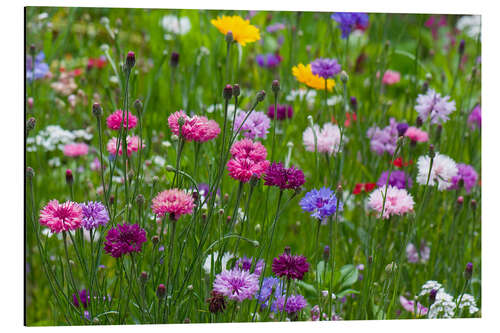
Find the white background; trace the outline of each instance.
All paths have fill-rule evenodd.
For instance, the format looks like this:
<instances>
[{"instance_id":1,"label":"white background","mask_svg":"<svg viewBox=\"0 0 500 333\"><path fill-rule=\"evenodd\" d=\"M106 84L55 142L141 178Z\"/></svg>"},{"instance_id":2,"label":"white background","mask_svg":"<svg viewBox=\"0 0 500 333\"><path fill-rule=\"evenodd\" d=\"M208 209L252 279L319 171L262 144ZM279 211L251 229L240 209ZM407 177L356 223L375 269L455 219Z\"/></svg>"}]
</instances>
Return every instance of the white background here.
<instances>
[{"instance_id":1,"label":"white background","mask_svg":"<svg viewBox=\"0 0 500 333\"><path fill-rule=\"evenodd\" d=\"M232 324L151 325L138 327L132 326L83 327L71 328L72 331L133 331L140 330L187 332L204 331L233 332L278 331L297 332L308 330L354 332L433 332L438 331L469 332L473 331L498 332L500 327L500 268L500 223L496 209L500 200L499 189L499 115L500 111L499 102L500 14L494 1L480 0L468 1L446 0L392 1L386 0L332 1L310 0L297 2L272 0L232 1L226 0L194 1L148 0L134 1L128 0L112 1L106 0L18 1L2 1L0 12L1 36L0 59L0 169L0 256L0 325L6 332L29 329L23 326L23 212L24 208L23 185L24 164L23 157L23 80L24 6L69 6L112 7L175 8L233 9L257 10L348 11L414 13L482 14L482 70L483 80L482 87L483 133L482 190L483 228L482 319L369 321ZM67 327L30 329L38 331L67 331Z\"/></svg>"}]
</instances>

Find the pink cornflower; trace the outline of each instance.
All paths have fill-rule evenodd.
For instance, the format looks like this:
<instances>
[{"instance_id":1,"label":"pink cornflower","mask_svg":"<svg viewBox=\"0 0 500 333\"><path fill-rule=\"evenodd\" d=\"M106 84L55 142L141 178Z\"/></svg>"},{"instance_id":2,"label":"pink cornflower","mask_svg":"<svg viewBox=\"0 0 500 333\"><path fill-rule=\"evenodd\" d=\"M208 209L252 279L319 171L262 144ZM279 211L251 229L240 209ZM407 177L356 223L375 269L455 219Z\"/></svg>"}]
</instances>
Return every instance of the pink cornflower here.
<instances>
[{"instance_id":1,"label":"pink cornflower","mask_svg":"<svg viewBox=\"0 0 500 333\"><path fill-rule=\"evenodd\" d=\"M428 308L425 307L419 303L416 304L416 307L415 305L415 301L411 301L402 296L400 296L400 302L403 308L407 311L414 314L416 309L416 315L419 316L425 316L428 312Z\"/></svg>"},{"instance_id":2,"label":"pink cornflower","mask_svg":"<svg viewBox=\"0 0 500 333\"><path fill-rule=\"evenodd\" d=\"M122 125L130 130L137 126L137 119L129 110L128 113L121 110L116 110L116 111L107 117L107 125L109 129L114 130L119 130ZM122 118L124 115L124 119ZM128 117L128 122L127 120Z\"/></svg>"},{"instance_id":3,"label":"pink cornflower","mask_svg":"<svg viewBox=\"0 0 500 333\"><path fill-rule=\"evenodd\" d=\"M170 218L174 220L178 220L182 215L188 214L192 214L194 206L194 201L193 197L189 194L182 190L176 189L170 189L158 193L156 197L152 201L151 207L154 213L158 215L159 217L163 217L166 213L170 214Z\"/></svg>"},{"instance_id":4,"label":"pink cornflower","mask_svg":"<svg viewBox=\"0 0 500 333\"><path fill-rule=\"evenodd\" d=\"M400 82L401 76L399 72L391 70L387 70L384 74L382 79L382 83L386 85L392 85L397 83Z\"/></svg>"},{"instance_id":5,"label":"pink cornflower","mask_svg":"<svg viewBox=\"0 0 500 333\"><path fill-rule=\"evenodd\" d=\"M181 109L180 111L175 112L168 117L168 123L171 130L175 135L181 135L187 141L205 142L216 138L220 132L220 126L213 120L209 120L205 117L196 115L192 117L187 116ZM184 118L184 123L182 127L182 131L179 131L179 119Z\"/></svg>"},{"instance_id":6,"label":"pink cornflower","mask_svg":"<svg viewBox=\"0 0 500 333\"><path fill-rule=\"evenodd\" d=\"M145 145L144 143L140 144L140 140L138 136L131 136L133 137L128 136L127 139L127 156L131 156L132 152L136 152L140 149L144 149ZM116 155L117 138L113 137L108 141L107 145L107 149L110 154L115 155ZM118 152L118 153L121 157L122 154L122 141L120 141L120 146Z\"/></svg>"},{"instance_id":7,"label":"pink cornflower","mask_svg":"<svg viewBox=\"0 0 500 333\"><path fill-rule=\"evenodd\" d=\"M61 204L56 200L51 200L40 212L39 223L50 228L51 232L58 233L62 231L74 230L81 227L82 219L82 209L79 204L71 201L67 201Z\"/></svg>"},{"instance_id":8,"label":"pink cornflower","mask_svg":"<svg viewBox=\"0 0 500 333\"><path fill-rule=\"evenodd\" d=\"M389 186L386 194L386 187L385 185L373 191L370 195L368 201L368 206L373 210L381 213L383 208L384 210L382 217L386 219L393 215L402 215L409 212L413 211L414 201L411 195L404 189L398 189L397 187ZM386 195L385 206L384 205L384 195Z\"/></svg>"},{"instance_id":9,"label":"pink cornflower","mask_svg":"<svg viewBox=\"0 0 500 333\"><path fill-rule=\"evenodd\" d=\"M267 155L267 151L261 143L252 141L248 139L244 139L237 142L231 147L230 151L233 157L228 161L227 166L230 176L234 179L243 182L248 182L252 177L260 177L267 169L270 163L265 159Z\"/></svg>"},{"instance_id":10,"label":"pink cornflower","mask_svg":"<svg viewBox=\"0 0 500 333\"><path fill-rule=\"evenodd\" d=\"M419 129L420 128L415 127L411 126L413 127L410 127L405 131L404 136L406 136L412 140L410 141L417 142L424 142L428 141L429 137L428 138L428 133Z\"/></svg>"},{"instance_id":11,"label":"pink cornflower","mask_svg":"<svg viewBox=\"0 0 500 333\"><path fill-rule=\"evenodd\" d=\"M259 289L259 276L248 271L237 268L230 270L224 270L219 274L216 277L213 284L213 290L218 293L229 298L229 299L241 302L245 299L252 299L255 294Z\"/></svg>"},{"instance_id":12,"label":"pink cornflower","mask_svg":"<svg viewBox=\"0 0 500 333\"><path fill-rule=\"evenodd\" d=\"M71 157L75 157L87 155L89 149L87 144L83 143L72 143L64 146L64 148L63 152L65 156Z\"/></svg>"},{"instance_id":13,"label":"pink cornflower","mask_svg":"<svg viewBox=\"0 0 500 333\"><path fill-rule=\"evenodd\" d=\"M307 151L315 152L317 144L317 151L321 153L325 153L332 154L337 153L340 149L340 131L338 126L328 122L324 124L321 130L318 125L314 125L313 128L309 127L304 131L303 136L303 141ZM347 139L344 135L343 142L347 142ZM316 134L316 141L315 138L315 132Z\"/></svg>"}]
</instances>

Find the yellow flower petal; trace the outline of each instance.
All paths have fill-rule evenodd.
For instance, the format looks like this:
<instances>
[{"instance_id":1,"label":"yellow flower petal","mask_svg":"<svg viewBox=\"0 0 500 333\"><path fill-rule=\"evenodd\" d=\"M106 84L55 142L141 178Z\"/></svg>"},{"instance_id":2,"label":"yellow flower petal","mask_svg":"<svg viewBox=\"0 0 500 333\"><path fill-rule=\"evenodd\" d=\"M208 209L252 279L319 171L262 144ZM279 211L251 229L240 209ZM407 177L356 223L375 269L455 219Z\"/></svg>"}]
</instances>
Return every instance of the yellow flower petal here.
<instances>
[{"instance_id":1,"label":"yellow flower petal","mask_svg":"<svg viewBox=\"0 0 500 333\"><path fill-rule=\"evenodd\" d=\"M305 84L309 87L319 90L325 90L325 79L313 74L310 63L306 67L301 63L292 68L292 73L298 81ZM335 81L332 79L327 79L327 88L330 92L335 85Z\"/></svg>"},{"instance_id":2,"label":"yellow flower petal","mask_svg":"<svg viewBox=\"0 0 500 333\"><path fill-rule=\"evenodd\" d=\"M234 40L243 46L244 46L248 43L254 42L260 39L260 33L258 28L250 24L250 20L245 20L239 16L225 16L224 16L211 20L211 22L219 31L225 35L230 31L232 32Z\"/></svg>"}]
</instances>

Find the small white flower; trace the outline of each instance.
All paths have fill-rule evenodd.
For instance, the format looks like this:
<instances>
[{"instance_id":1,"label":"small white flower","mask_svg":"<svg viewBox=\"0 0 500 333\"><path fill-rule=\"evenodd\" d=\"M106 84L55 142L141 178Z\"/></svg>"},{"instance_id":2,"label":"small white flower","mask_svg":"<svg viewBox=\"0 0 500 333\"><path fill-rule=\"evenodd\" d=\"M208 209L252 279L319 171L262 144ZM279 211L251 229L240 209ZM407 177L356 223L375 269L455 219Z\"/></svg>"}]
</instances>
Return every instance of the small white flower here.
<instances>
[{"instance_id":1,"label":"small white flower","mask_svg":"<svg viewBox=\"0 0 500 333\"><path fill-rule=\"evenodd\" d=\"M188 17L180 17L180 18L174 15L167 15L162 18L161 24L165 31L166 31L173 34L183 35L187 33L191 30L191 25L190 21Z\"/></svg>"},{"instance_id":2,"label":"small white flower","mask_svg":"<svg viewBox=\"0 0 500 333\"><path fill-rule=\"evenodd\" d=\"M212 254L208 255L203 265L203 268L207 274L210 274L212 261L213 259L214 265L217 261L218 257L218 252L216 251ZM226 252L223 256L221 260L222 268L223 270L227 270L227 264L234 256L232 253Z\"/></svg>"},{"instance_id":3,"label":"small white flower","mask_svg":"<svg viewBox=\"0 0 500 333\"><path fill-rule=\"evenodd\" d=\"M438 190L442 191L448 189L452 184L451 179L458 174L458 169L456 163L449 157L436 152L433 162L428 185L432 186L438 183ZM418 174L416 179L419 184L426 185L430 166L430 157L427 155L423 156L420 156L417 163L418 167Z\"/></svg>"},{"instance_id":4,"label":"small white flower","mask_svg":"<svg viewBox=\"0 0 500 333\"><path fill-rule=\"evenodd\" d=\"M296 100L297 98L301 101L305 98L307 103L310 105L314 104L314 103L317 93L315 90L309 90L302 88L298 88L300 89L292 89L289 94L286 98L287 101L292 102Z\"/></svg>"},{"instance_id":5,"label":"small white flower","mask_svg":"<svg viewBox=\"0 0 500 333\"><path fill-rule=\"evenodd\" d=\"M434 302L430 307L428 313L428 318L433 319L440 317L443 318L453 318L455 314L455 310L456 306L455 302L453 302L453 297L445 292L444 289L440 289L436 294L436 298Z\"/></svg>"},{"instance_id":6,"label":"small white flower","mask_svg":"<svg viewBox=\"0 0 500 333\"><path fill-rule=\"evenodd\" d=\"M436 281L432 280L429 280L423 285L420 293L419 296L423 296L428 294L433 290L438 290L442 289L442 285Z\"/></svg>"},{"instance_id":7,"label":"small white flower","mask_svg":"<svg viewBox=\"0 0 500 333\"><path fill-rule=\"evenodd\" d=\"M457 302L460 301L459 305L458 306L461 310L467 307L469 308L469 314L473 314L479 311L477 307L475 299L472 295L468 294L464 294L457 297Z\"/></svg>"},{"instance_id":8,"label":"small white flower","mask_svg":"<svg viewBox=\"0 0 500 333\"><path fill-rule=\"evenodd\" d=\"M472 15L470 16L464 16L460 18L457 22L456 26L458 30L463 31L471 38L475 38L480 34L481 30L481 17L478 15Z\"/></svg>"}]
</instances>

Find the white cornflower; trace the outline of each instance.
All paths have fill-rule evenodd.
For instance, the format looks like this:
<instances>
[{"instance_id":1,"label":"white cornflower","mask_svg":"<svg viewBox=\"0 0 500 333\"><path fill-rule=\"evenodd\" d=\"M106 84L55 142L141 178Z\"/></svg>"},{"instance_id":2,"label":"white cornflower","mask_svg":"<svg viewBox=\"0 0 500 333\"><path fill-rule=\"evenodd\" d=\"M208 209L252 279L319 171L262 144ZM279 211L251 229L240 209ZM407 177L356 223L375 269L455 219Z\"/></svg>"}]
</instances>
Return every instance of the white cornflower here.
<instances>
[{"instance_id":1,"label":"white cornflower","mask_svg":"<svg viewBox=\"0 0 500 333\"><path fill-rule=\"evenodd\" d=\"M475 299L472 295L468 294L462 294L464 295L459 295L457 298L457 303L458 301L460 302L458 306L461 310L467 307L469 308L469 314L473 314L479 311L477 307Z\"/></svg>"},{"instance_id":2,"label":"white cornflower","mask_svg":"<svg viewBox=\"0 0 500 333\"><path fill-rule=\"evenodd\" d=\"M203 268L207 274L210 274L212 265L212 259L215 265L218 259L218 252L216 251L212 254L208 255L203 265ZM222 270L227 270L227 264L234 256L232 253L226 252L223 256L221 260L222 268Z\"/></svg>"},{"instance_id":3,"label":"white cornflower","mask_svg":"<svg viewBox=\"0 0 500 333\"><path fill-rule=\"evenodd\" d=\"M180 17L180 18L174 15L167 15L162 18L161 23L161 24L165 31L166 31L173 34L183 35L187 33L191 30L191 25L190 21L188 17Z\"/></svg>"},{"instance_id":4,"label":"white cornflower","mask_svg":"<svg viewBox=\"0 0 500 333\"><path fill-rule=\"evenodd\" d=\"M447 156L436 152L433 162L428 185L432 186L438 183L438 190L442 191L448 189L452 184L451 179L459 173L457 166L454 160ZM426 185L430 166L430 158L427 154L419 157L417 164L418 166L418 174L416 180L420 185Z\"/></svg>"},{"instance_id":5,"label":"white cornflower","mask_svg":"<svg viewBox=\"0 0 500 333\"><path fill-rule=\"evenodd\" d=\"M462 16L457 22L456 26L458 30L463 31L471 38L475 38L480 34L481 30L481 17L478 15L475 15L471 16Z\"/></svg>"},{"instance_id":6,"label":"white cornflower","mask_svg":"<svg viewBox=\"0 0 500 333\"><path fill-rule=\"evenodd\" d=\"M336 105L338 103L342 102L343 98L343 97L339 95L335 95L327 99L327 105L330 106Z\"/></svg>"},{"instance_id":7,"label":"white cornflower","mask_svg":"<svg viewBox=\"0 0 500 333\"><path fill-rule=\"evenodd\" d=\"M314 90L309 90L302 88L298 88L300 89L292 89L289 94L286 98L287 101L292 102L296 100L297 98L301 101L305 98L307 103L310 105L314 104L315 98L317 94L318 93Z\"/></svg>"}]
</instances>

